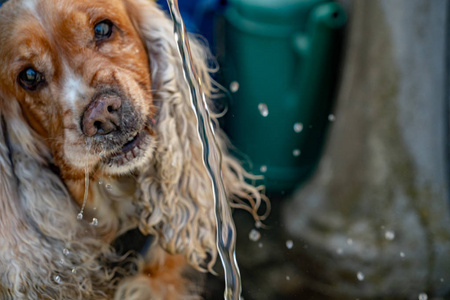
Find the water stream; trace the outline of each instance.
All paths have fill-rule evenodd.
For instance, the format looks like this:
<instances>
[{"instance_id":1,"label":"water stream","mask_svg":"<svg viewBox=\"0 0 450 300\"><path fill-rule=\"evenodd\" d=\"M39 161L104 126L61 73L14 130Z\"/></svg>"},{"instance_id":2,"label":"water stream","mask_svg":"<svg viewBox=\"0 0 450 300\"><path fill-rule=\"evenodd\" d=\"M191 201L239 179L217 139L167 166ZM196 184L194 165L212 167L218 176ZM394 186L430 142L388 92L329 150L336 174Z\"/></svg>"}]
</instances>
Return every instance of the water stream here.
<instances>
[{"instance_id":1,"label":"water stream","mask_svg":"<svg viewBox=\"0 0 450 300\"><path fill-rule=\"evenodd\" d=\"M85 188L82 206L77 216L77 220L82 220L84 216L84 211L87 200L89 188L89 172L87 160L86 159L85 168ZM88 138L86 141L87 154L89 153L92 145L92 140Z\"/></svg>"},{"instance_id":2,"label":"water stream","mask_svg":"<svg viewBox=\"0 0 450 300\"><path fill-rule=\"evenodd\" d=\"M198 130L199 137L201 141L203 150L203 162L211 179L213 191L213 199L215 206L215 212L217 228L216 236L218 253L224 269L225 279L225 286L224 299L241 299L241 280L235 254L235 246L236 232L234 223L232 218L231 211L226 195L222 177L221 164L222 166L222 156L215 137L214 131L204 93L203 94L201 83L193 66L188 37L178 6L178 0L167 0L170 11L174 24L174 35L183 64L184 74L190 91L192 108L197 118Z\"/></svg>"}]
</instances>

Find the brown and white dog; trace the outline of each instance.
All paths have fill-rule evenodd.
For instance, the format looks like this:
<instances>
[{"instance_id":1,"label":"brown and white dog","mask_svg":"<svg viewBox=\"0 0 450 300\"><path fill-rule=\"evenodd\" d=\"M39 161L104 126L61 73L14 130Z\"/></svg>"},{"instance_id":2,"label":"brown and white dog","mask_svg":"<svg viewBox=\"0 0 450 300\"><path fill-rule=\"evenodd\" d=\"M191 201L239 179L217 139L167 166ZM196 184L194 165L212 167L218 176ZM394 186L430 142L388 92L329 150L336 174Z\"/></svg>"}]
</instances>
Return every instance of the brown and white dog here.
<instances>
[{"instance_id":1,"label":"brown and white dog","mask_svg":"<svg viewBox=\"0 0 450 300\"><path fill-rule=\"evenodd\" d=\"M195 287L183 275L189 266L199 270L211 270L216 258L214 207L210 181L202 162L202 151L179 56L175 43L172 22L153 2L144 0L9 0L0 9L0 299L188 299L196 295ZM217 127L219 144L224 154L222 170L227 194L236 206L244 206L244 202L255 217L261 200L260 189L246 183L247 174L236 160L226 153L226 139ZM139 228L144 235L154 235L155 241L143 255L119 255L111 245L117 237L133 228ZM213 91L206 64L206 51L191 38L191 45L195 66L209 95ZM82 220L77 219L84 197L88 180L87 201Z\"/></svg>"}]
</instances>

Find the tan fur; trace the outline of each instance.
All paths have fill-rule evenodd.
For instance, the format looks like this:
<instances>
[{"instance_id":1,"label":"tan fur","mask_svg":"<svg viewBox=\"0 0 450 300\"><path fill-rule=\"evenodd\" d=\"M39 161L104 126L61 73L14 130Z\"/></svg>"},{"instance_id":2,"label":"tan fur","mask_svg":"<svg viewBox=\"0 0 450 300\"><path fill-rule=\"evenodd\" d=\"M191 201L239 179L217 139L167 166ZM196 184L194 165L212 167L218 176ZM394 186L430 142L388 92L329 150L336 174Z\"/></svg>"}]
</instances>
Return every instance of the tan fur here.
<instances>
[{"instance_id":1,"label":"tan fur","mask_svg":"<svg viewBox=\"0 0 450 300\"><path fill-rule=\"evenodd\" d=\"M200 270L210 270L216 259L214 206L210 180L202 163L201 147L179 56L172 31L172 22L153 2L145 0L9 0L0 10L0 263L0 299L187 299L194 296L188 280L181 275L191 266ZM106 88L114 89L138 121L123 129L123 134L117 136L121 144L113 149L109 145L117 142L95 137L88 138L83 132L79 121L95 96ZM256 188L245 182L251 177L227 151L227 138L217 127L216 133L223 156L222 169L227 195L236 205L247 209L258 219L258 207L265 199ZM156 241L147 254L136 259L118 256L110 245L116 237L133 228L139 228L142 233L155 235ZM107 158L116 154L134 131L147 132L145 148L140 156L123 165L107 166ZM191 37L191 45L195 66L209 97L214 92L206 65L207 52ZM35 91L27 91L18 84L18 74L30 65L45 75L46 84ZM117 28L106 42L97 43L93 38L93 26L104 19L112 20ZM88 197L83 221L76 218L84 199L86 173L89 180ZM138 266L137 270L129 267L130 259ZM89 225L94 218L98 219L98 226Z\"/></svg>"}]
</instances>

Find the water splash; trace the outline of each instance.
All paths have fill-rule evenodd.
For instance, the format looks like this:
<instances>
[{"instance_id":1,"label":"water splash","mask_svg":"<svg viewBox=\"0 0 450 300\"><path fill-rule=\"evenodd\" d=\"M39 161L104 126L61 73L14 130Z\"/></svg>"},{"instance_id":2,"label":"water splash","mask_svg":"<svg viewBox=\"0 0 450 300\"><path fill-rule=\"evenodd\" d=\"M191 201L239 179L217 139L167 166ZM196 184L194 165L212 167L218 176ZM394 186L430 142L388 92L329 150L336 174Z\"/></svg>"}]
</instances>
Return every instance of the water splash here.
<instances>
[{"instance_id":1,"label":"water splash","mask_svg":"<svg viewBox=\"0 0 450 300\"><path fill-rule=\"evenodd\" d=\"M84 193L83 202L81 209L77 216L77 220L82 220L84 216L83 217L85 206L87 201L89 186L89 173L87 160L86 158L85 165L85 189ZM86 141L86 147L87 149L86 153L88 154L90 151L92 145L92 141L89 137Z\"/></svg>"},{"instance_id":2,"label":"water splash","mask_svg":"<svg viewBox=\"0 0 450 300\"><path fill-rule=\"evenodd\" d=\"M265 103L262 103L258 104L258 109L260 113L263 117L267 117L269 115L269 111L267 105Z\"/></svg>"},{"instance_id":3,"label":"water splash","mask_svg":"<svg viewBox=\"0 0 450 300\"><path fill-rule=\"evenodd\" d=\"M428 299L428 295L425 293L421 293L420 295L419 293L418 299L421 300L427 300Z\"/></svg>"},{"instance_id":4,"label":"water splash","mask_svg":"<svg viewBox=\"0 0 450 300\"><path fill-rule=\"evenodd\" d=\"M239 89L239 83L236 81L234 81L230 83L230 90L232 93L236 93Z\"/></svg>"},{"instance_id":5,"label":"water splash","mask_svg":"<svg viewBox=\"0 0 450 300\"><path fill-rule=\"evenodd\" d=\"M197 127L199 136L202 143L203 151L203 162L211 179L215 209L215 213L217 228L216 236L218 253L224 269L225 279L225 286L224 299L241 299L241 281L240 274L235 255L235 247L236 231L226 195L221 172L222 158L221 153L214 135L214 129L212 125L205 95L202 91L201 83L193 67L192 59L187 34L178 6L178 0L167 0L171 16L174 23L174 35L183 64L184 74L186 80L189 87L192 108L197 119Z\"/></svg>"},{"instance_id":6,"label":"water splash","mask_svg":"<svg viewBox=\"0 0 450 300\"><path fill-rule=\"evenodd\" d=\"M62 280L60 276L59 275L55 275L57 276L54 276L54 280L57 284L61 284L62 282Z\"/></svg>"},{"instance_id":7,"label":"water splash","mask_svg":"<svg viewBox=\"0 0 450 300\"><path fill-rule=\"evenodd\" d=\"M365 278L364 274L362 272L358 272L357 274L357 278L359 281L363 281Z\"/></svg>"},{"instance_id":8,"label":"water splash","mask_svg":"<svg viewBox=\"0 0 450 300\"><path fill-rule=\"evenodd\" d=\"M395 239L395 232L389 230L385 232L385 237L386 239L391 241Z\"/></svg>"},{"instance_id":9,"label":"water splash","mask_svg":"<svg viewBox=\"0 0 450 300\"><path fill-rule=\"evenodd\" d=\"M288 240L287 239L286 244L287 249L292 249L293 247L293 241L292 240Z\"/></svg>"},{"instance_id":10,"label":"water splash","mask_svg":"<svg viewBox=\"0 0 450 300\"><path fill-rule=\"evenodd\" d=\"M92 226L98 226L98 219L97 218L93 218L91 223L89 224Z\"/></svg>"},{"instance_id":11,"label":"water splash","mask_svg":"<svg viewBox=\"0 0 450 300\"><path fill-rule=\"evenodd\" d=\"M249 238L250 240L255 242L259 240L261 236L260 232L258 230L254 229L252 229L249 233Z\"/></svg>"},{"instance_id":12,"label":"water splash","mask_svg":"<svg viewBox=\"0 0 450 300\"><path fill-rule=\"evenodd\" d=\"M260 172L262 173L266 173L267 171L267 166L266 165L262 165L260 168Z\"/></svg>"},{"instance_id":13,"label":"water splash","mask_svg":"<svg viewBox=\"0 0 450 300\"><path fill-rule=\"evenodd\" d=\"M301 123L295 123L293 127L293 128L296 133L300 133L303 129L303 124Z\"/></svg>"}]
</instances>

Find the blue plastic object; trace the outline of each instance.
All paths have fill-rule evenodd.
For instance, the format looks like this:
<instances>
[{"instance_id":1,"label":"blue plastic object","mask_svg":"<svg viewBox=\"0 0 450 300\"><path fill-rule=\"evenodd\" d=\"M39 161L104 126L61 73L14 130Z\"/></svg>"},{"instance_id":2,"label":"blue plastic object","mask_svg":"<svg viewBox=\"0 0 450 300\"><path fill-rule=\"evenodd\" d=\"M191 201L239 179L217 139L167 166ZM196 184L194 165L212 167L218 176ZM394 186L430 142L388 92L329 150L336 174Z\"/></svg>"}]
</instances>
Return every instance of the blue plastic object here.
<instances>
[{"instance_id":1,"label":"blue plastic object","mask_svg":"<svg viewBox=\"0 0 450 300\"><path fill-rule=\"evenodd\" d=\"M222 15L226 6L227 2L226 0L184 0L179 2L179 9L188 32L197 33L206 38L212 51L214 52L215 38L216 18L221 15ZM169 12L166 0L158 0L157 2L165 11Z\"/></svg>"}]
</instances>

